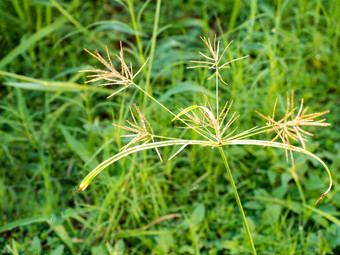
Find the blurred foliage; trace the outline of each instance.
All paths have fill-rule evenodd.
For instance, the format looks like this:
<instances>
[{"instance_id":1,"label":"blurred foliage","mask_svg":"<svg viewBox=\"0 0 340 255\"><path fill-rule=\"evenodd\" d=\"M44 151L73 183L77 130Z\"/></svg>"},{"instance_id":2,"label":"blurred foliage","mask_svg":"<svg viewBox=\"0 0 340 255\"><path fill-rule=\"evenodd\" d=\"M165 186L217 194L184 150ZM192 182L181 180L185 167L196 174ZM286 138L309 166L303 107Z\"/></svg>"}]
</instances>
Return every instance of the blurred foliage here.
<instances>
[{"instance_id":1,"label":"blurred foliage","mask_svg":"<svg viewBox=\"0 0 340 255\"><path fill-rule=\"evenodd\" d=\"M0 252L10 254L250 254L250 249L222 161L213 149L192 147L170 162L160 163L153 152L136 154L120 161L103 172L87 190L77 195L73 194L82 178L97 164L118 151L127 141L111 123L121 124L128 115L128 106L133 102L143 104L143 97L131 88L121 96L104 100L114 88L82 87L86 78L79 70L98 65L83 49L104 51L107 44L113 57L118 51L120 40L124 44L128 61L138 68L151 53L157 1L109 0L92 1L78 0L61 1L53 0L1 0L0 5L0 205ZM278 97L278 111L284 112L286 91L295 90L297 98L302 98L311 111L331 110L326 120L333 125L326 129L311 130L315 135L307 144L307 148L327 162L333 174L334 188L314 210L309 209L327 186L327 176L320 165L303 155L295 155L297 171L307 203L303 204L283 151L268 148L235 146L226 149L259 254L340 254L339 196L340 143L339 52L340 0L258 1L238 1L178 0L161 2L156 43L151 72L151 89L154 96L166 102L174 111L203 100L197 85L213 90L215 84L206 81L209 72L185 69L190 59L197 59L197 53L204 48L199 36L213 37L216 33L223 45L233 40L226 57L230 59L250 54L250 58L233 64L232 68L223 73L223 78L231 85L222 87L221 101L234 100L233 110L242 114L237 124L241 130L266 124L254 113L255 109L270 115L276 97ZM148 100L144 110L150 116L154 129L170 136L181 136L182 131L169 125L171 118ZM178 212L183 218L163 221L147 229L142 228L160 217ZM177 148L166 148L161 151L165 159L173 154ZM145 70L140 77L139 84L145 87L147 74Z\"/></svg>"}]
</instances>

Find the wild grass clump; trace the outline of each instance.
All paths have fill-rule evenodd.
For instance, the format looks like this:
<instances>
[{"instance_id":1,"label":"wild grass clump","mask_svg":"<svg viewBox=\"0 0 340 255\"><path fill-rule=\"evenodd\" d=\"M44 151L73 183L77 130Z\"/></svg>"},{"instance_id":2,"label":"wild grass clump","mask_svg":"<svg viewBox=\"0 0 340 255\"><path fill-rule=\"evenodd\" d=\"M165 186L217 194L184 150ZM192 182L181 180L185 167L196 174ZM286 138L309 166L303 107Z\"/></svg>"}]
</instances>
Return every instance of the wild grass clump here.
<instances>
[{"instance_id":1,"label":"wild grass clump","mask_svg":"<svg viewBox=\"0 0 340 255\"><path fill-rule=\"evenodd\" d=\"M122 158L136 152L151 149L155 150L160 160L163 161L159 148L169 146L181 146L167 161L176 156L189 145L207 146L218 150L223 161L233 190L252 249L254 255L256 251L250 230L226 155L222 147L236 145L253 145L280 148L285 150L287 162L290 156L294 175L295 168L293 152L299 152L312 157L321 163L329 175L329 187L316 201L315 205L329 192L332 186L332 177L326 164L318 157L307 150L305 144L308 136L314 135L303 128L310 126L326 127L330 125L324 118L318 119L330 111L325 111L314 113L307 113L308 107L304 107L304 102L302 98L299 108L294 106L294 92L287 93L287 104L284 116L277 120L276 113L277 100L275 101L271 117L256 111L267 123L261 126L256 126L244 131L239 131L235 123L240 115L231 112L233 101L223 103L224 107L220 107L219 89L220 85L227 87L228 83L222 78L221 71L230 68L230 63L249 57L245 56L224 62L224 56L231 42L220 52L220 42L215 38L211 40L204 37L201 38L208 50L209 54L198 52L205 59L189 61L196 65L187 68L205 68L212 72L206 80L215 79L215 90L213 103L203 92L203 103L192 105L183 109L179 109L179 113L175 113L151 95L134 81L135 77L140 73L148 60L134 74L132 66L125 62L122 43L120 43L120 53L116 57L120 63L120 72L115 68L113 64L107 48L107 61L97 50L93 52L86 50L89 54L105 66L107 70L97 69L81 71L95 73L87 76L90 80L86 83L102 82L101 86L117 86L117 90L107 98L115 95L131 86L137 89L155 102L164 110L172 115L172 121L178 122L182 128L194 130L201 138L199 140L181 139L155 134L152 127L140 108L135 104L130 108L131 120L126 120L127 125L123 126L112 123L117 127L129 132L122 137L132 138L126 145L121 148L120 152L109 158L100 164L89 173L80 184L79 188L76 192L85 190L94 178L108 166ZM259 134L271 133L275 136L268 140L255 139ZM295 175L294 180L301 189L300 181Z\"/></svg>"}]
</instances>

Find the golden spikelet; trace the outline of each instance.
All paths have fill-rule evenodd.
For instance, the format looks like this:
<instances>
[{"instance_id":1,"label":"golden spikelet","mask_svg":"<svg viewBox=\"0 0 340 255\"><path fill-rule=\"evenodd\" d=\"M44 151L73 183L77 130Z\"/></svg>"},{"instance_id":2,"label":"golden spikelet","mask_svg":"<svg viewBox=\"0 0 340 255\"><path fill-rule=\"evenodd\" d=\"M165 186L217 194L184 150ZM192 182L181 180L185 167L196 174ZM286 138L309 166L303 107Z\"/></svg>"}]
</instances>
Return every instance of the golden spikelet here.
<instances>
[{"instance_id":1,"label":"golden spikelet","mask_svg":"<svg viewBox=\"0 0 340 255\"><path fill-rule=\"evenodd\" d=\"M107 46L106 45L107 60L104 59L100 53L96 49L93 53L86 49L83 49L89 54L96 59L105 66L108 70L97 69L87 70L83 70L79 72L89 72L96 73L91 75L87 75L88 78L92 78L89 80L85 83L92 83L98 81L104 81L105 83L99 85L102 86L115 85L119 85L123 86L123 87L106 98L109 98L124 90L130 85L134 83L134 79L141 71L147 63L148 59L147 59L138 71L134 75L133 71L132 66L129 68L124 59L124 54L123 49L122 42L120 42L120 54L115 56L119 60L121 68L121 72L118 72L114 66L111 60Z\"/></svg>"},{"instance_id":2,"label":"golden spikelet","mask_svg":"<svg viewBox=\"0 0 340 255\"><path fill-rule=\"evenodd\" d=\"M254 111L268 121L267 126L271 127L268 132L276 131L276 136L271 140L274 141L280 138L282 142L290 147L291 145L291 140L294 141L300 142L303 149L306 149L305 143L307 140L307 136L314 136L311 132L306 131L301 127L308 126L330 126L330 124L325 122L326 120L325 118L318 120L314 120L319 117L320 117L329 112L329 110L321 112L306 114L308 107L303 108L303 98L301 101L300 107L294 107L294 92L292 91L290 96L287 91L287 105L285 115L281 120L275 121L275 114L277 102L277 98L276 100L273 109L272 117L266 116L257 111ZM290 150L290 154L293 166L294 166L294 161L293 157L292 150ZM288 152L286 149L286 158L288 162Z\"/></svg>"},{"instance_id":3,"label":"golden spikelet","mask_svg":"<svg viewBox=\"0 0 340 255\"><path fill-rule=\"evenodd\" d=\"M220 74L220 70L230 68L229 64L231 63L242 59L248 57L248 56L241 57L236 59L234 59L225 63L221 64L220 63L226 51L232 42L232 41L227 45L220 56L219 57L220 47L220 41L216 41L216 34L212 45L211 40L204 37L200 37L208 49L210 53L211 57L207 56L201 52L198 53L206 59L205 61L201 61L193 60L189 62L199 64L195 66L188 67L189 69L194 68L202 68L213 69L214 73L207 79L209 80L216 76L220 79L220 81L226 85L228 85L222 78Z\"/></svg>"},{"instance_id":4,"label":"golden spikelet","mask_svg":"<svg viewBox=\"0 0 340 255\"><path fill-rule=\"evenodd\" d=\"M227 116L233 103L233 100L230 104L227 102L220 113L216 117L209 102L205 94L203 94L205 98L204 106L197 106L193 108L188 111L181 109L182 114L188 118L183 120L193 123L200 132L204 133L210 136L216 141L219 146L230 136L236 131L237 127L232 131L225 135L227 130L234 122L239 116L235 113L227 120ZM194 109L198 109L199 112L197 113L194 112Z\"/></svg>"},{"instance_id":5,"label":"golden spikelet","mask_svg":"<svg viewBox=\"0 0 340 255\"><path fill-rule=\"evenodd\" d=\"M134 104L133 105L138 115L138 116L140 123L139 125L131 107L129 107L132 119L133 119L133 123L128 120L125 121L129 124L125 126L121 126L113 123L111 124L115 126L131 132L135 134L123 135L120 137L133 137L133 139L126 145L120 150L124 150L123 151L127 149L132 145L138 142L144 142L144 144L148 143L150 140L154 143L154 134L153 130L151 126L145 117L141 112L138 106ZM156 151L161 161L162 161L162 158L157 148L155 148Z\"/></svg>"}]
</instances>

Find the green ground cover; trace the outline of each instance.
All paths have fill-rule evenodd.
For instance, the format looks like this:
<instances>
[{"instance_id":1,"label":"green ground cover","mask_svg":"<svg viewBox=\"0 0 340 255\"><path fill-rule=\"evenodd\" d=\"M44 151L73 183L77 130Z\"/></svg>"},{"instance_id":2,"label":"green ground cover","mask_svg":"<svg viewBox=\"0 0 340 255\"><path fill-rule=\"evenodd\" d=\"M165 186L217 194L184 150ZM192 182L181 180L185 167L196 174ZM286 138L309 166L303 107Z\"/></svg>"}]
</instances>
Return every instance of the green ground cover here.
<instances>
[{"instance_id":1,"label":"green ground cover","mask_svg":"<svg viewBox=\"0 0 340 255\"><path fill-rule=\"evenodd\" d=\"M295 90L296 106L301 97L311 112L331 111L326 117L331 126L326 128L312 127L307 130L315 134L306 144L307 149L326 162L333 175L333 189L316 207L314 203L327 188L328 176L322 166L310 157L300 154L294 154L297 175L301 184L300 191L293 177L291 163L286 163L285 150L250 146L232 146L224 148L247 216L258 254L340 254L339 186L340 150L339 64L340 1L255 1L128 1L111 1L1 0L0 8L0 253L13 254L251 254L251 249L219 151L207 147L191 146L169 162L160 162L155 151L140 152L129 156L110 166L99 175L85 191L74 194L83 178L101 162L118 152L130 140L120 136L126 133L110 123L123 125L129 114L129 106L135 103L140 106L156 133L174 137L199 139L199 134L178 128L170 121L173 117L135 89L129 88L116 97L105 99L116 88L84 85L87 75L78 71L102 66L82 49L105 53L105 44L109 47L111 55L119 54L119 41L124 42L126 62L132 62L136 71L150 57L148 64L136 79L138 84L175 112L190 105L202 103L202 88L209 98L214 92L214 82L206 79L212 74L207 70L187 69L190 60L198 59L198 51L206 52L200 36L213 37L216 33L223 46L234 40L225 56L226 60L249 55L247 59L233 63L222 75L228 86L222 85L220 92L221 102L234 100L232 111L241 114L235 124L241 131L266 123L254 110L270 115L276 98L278 99L277 113L285 111L286 91ZM169 158L178 148L169 147L160 149L163 159ZM260 137L269 140L274 136L264 134Z\"/></svg>"}]
</instances>

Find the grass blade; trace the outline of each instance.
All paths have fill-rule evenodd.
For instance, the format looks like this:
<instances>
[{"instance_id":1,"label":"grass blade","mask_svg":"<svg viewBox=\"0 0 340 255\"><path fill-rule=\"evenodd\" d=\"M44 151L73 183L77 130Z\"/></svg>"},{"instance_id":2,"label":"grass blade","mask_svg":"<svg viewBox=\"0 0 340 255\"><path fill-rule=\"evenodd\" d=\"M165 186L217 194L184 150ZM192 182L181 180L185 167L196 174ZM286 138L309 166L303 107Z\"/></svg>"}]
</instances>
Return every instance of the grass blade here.
<instances>
[{"instance_id":1,"label":"grass blade","mask_svg":"<svg viewBox=\"0 0 340 255\"><path fill-rule=\"evenodd\" d=\"M301 204L305 207L320 215L324 217L335 224L340 227L340 220L338 219L334 216L328 213L313 207L306 204Z\"/></svg>"},{"instance_id":2,"label":"grass blade","mask_svg":"<svg viewBox=\"0 0 340 255\"><path fill-rule=\"evenodd\" d=\"M26 89L34 90L55 91L79 91L88 90L93 91L93 90L104 93L112 93L112 90L107 89L105 88L93 86L86 86L71 82L57 82L41 80L29 77L0 70L0 75L7 77L11 77L19 80L28 81L26 82L3 82L4 85L21 88Z\"/></svg>"},{"instance_id":3,"label":"grass blade","mask_svg":"<svg viewBox=\"0 0 340 255\"><path fill-rule=\"evenodd\" d=\"M2 232L11 230L17 227L19 227L32 224L34 223L47 222L49 221L49 218L44 216L36 216L34 217L33 217L17 220L4 225L1 227L0 228L0 233Z\"/></svg>"},{"instance_id":4,"label":"grass blade","mask_svg":"<svg viewBox=\"0 0 340 255\"><path fill-rule=\"evenodd\" d=\"M146 144L129 148L113 156L101 163L88 174L79 185L79 189L75 192L77 193L86 189L93 179L101 172L107 167L117 161L133 153L149 149L153 149L161 147L176 145L193 144L205 146L212 146L215 144L214 143L206 141L194 140L173 140L169 141L165 141Z\"/></svg>"}]
</instances>

